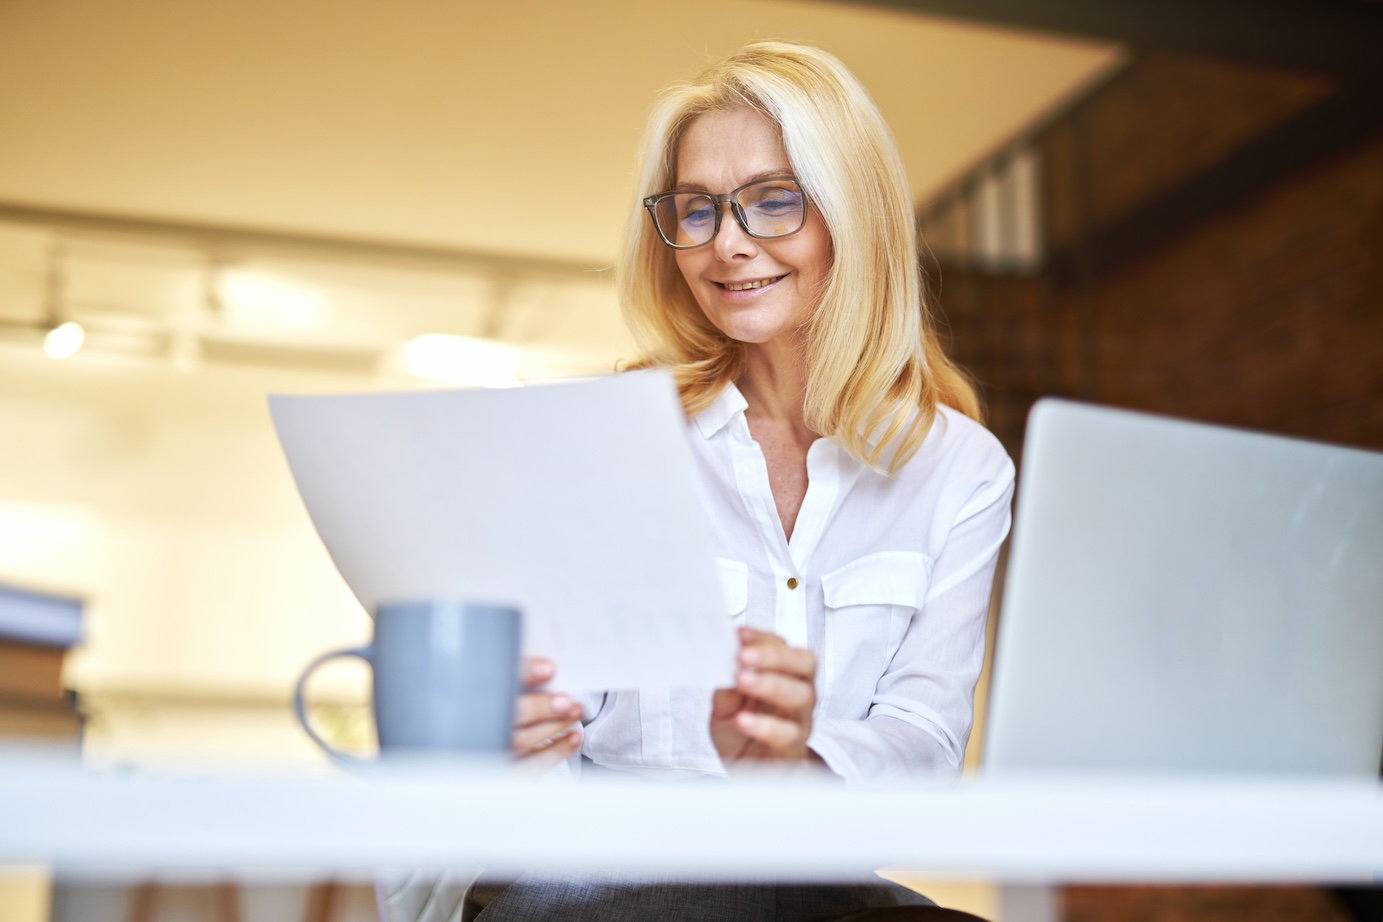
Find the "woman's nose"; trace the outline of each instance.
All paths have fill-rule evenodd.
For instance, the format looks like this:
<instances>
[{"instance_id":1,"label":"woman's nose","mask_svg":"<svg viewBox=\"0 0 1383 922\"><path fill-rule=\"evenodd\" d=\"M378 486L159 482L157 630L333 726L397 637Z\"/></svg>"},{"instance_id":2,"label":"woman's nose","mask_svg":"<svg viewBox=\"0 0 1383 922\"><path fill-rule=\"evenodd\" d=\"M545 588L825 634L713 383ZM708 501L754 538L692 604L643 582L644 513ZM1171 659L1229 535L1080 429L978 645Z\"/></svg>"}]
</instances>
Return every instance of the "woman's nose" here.
<instances>
[{"instance_id":1,"label":"woman's nose","mask_svg":"<svg viewBox=\"0 0 1383 922\"><path fill-rule=\"evenodd\" d=\"M757 241L744 230L734 211L733 204L722 203L722 218L717 234L711 245L720 259L731 260L738 256L752 256L757 254Z\"/></svg>"}]
</instances>

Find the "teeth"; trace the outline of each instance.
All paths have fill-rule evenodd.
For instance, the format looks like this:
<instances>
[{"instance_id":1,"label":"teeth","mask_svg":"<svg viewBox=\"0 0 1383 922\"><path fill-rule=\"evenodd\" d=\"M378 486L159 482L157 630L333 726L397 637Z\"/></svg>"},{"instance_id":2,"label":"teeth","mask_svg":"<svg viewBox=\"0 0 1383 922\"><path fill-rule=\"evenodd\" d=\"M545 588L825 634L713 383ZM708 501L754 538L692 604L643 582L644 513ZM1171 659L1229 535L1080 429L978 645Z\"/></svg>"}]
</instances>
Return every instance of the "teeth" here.
<instances>
[{"instance_id":1,"label":"teeth","mask_svg":"<svg viewBox=\"0 0 1383 922\"><path fill-rule=\"evenodd\" d=\"M763 279L739 283L725 283L725 288L730 291L739 291L759 289L778 280L776 277L771 279Z\"/></svg>"}]
</instances>

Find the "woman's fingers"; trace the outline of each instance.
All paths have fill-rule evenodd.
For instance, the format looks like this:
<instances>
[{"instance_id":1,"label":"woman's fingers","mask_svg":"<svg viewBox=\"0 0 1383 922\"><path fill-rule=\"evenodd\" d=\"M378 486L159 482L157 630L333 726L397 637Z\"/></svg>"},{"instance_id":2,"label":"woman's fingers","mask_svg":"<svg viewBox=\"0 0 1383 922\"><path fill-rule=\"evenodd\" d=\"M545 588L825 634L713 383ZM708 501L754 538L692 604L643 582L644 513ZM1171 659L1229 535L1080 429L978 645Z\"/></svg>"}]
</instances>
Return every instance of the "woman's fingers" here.
<instances>
[{"instance_id":1,"label":"woman's fingers","mask_svg":"<svg viewBox=\"0 0 1383 922\"><path fill-rule=\"evenodd\" d=\"M516 729L512 736L512 752L521 757L546 750L555 742L575 732L579 737L581 728L573 726L572 720L557 720L543 722Z\"/></svg>"},{"instance_id":2,"label":"woman's fingers","mask_svg":"<svg viewBox=\"0 0 1383 922\"><path fill-rule=\"evenodd\" d=\"M549 660L542 657L524 657L521 662L521 683L525 686L538 686L551 680L555 673L555 665Z\"/></svg>"},{"instance_id":3,"label":"woman's fingers","mask_svg":"<svg viewBox=\"0 0 1383 922\"><path fill-rule=\"evenodd\" d=\"M570 729L569 731L549 739L546 743L538 747L520 753L516 764L525 769L531 769L540 772L557 765L572 756L580 747L583 737L581 729Z\"/></svg>"},{"instance_id":4,"label":"woman's fingers","mask_svg":"<svg viewBox=\"0 0 1383 922\"><path fill-rule=\"evenodd\" d=\"M731 718L745 705L745 695L733 688L715 689L712 696L712 720L722 720Z\"/></svg>"},{"instance_id":5,"label":"woman's fingers","mask_svg":"<svg viewBox=\"0 0 1383 922\"><path fill-rule=\"evenodd\" d=\"M580 729L571 726L582 719L582 707L564 694L531 693L520 696L517 707L516 726L511 739L511 751L522 759L538 753L545 753L560 741L579 744L581 736ZM553 760L558 761L567 756L563 755ZM575 734L575 740L569 739Z\"/></svg>"},{"instance_id":6,"label":"woman's fingers","mask_svg":"<svg viewBox=\"0 0 1383 922\"><path fill-rule=\"evenodd\" d=\"M560 720L567 724L582 719L582 707L565 694L532 692L520 695L517 702L515 722L517 728L521 729L545 721Z\"/></svg>"},{"instance_id":7,"label":"woman's fingers","mask_svg":"<svg viewBox=\"0 0 1383 922\"><path fill-rule=\"evenodd\" d=\"M812 685L800 677L745 668L737 676L736 689L744 695L785 714L792 715L810 714L815 704L815 695Z\"/></svg>"},{"instance_id":8,"label":"woman's fingers","mask_svg":"<svg viewBox=\"0 0 1383 922\"><path fill-rule=\"evenodd\" d=\"M785 673L811 681L815 678L815 657L810 650L788 646L784 640L776 635L741 627L740 631L741 647L738 660L741 666L760 670Z\"/></svg>"},{"instance_id":9,"label":"woman's fingers","mask_svg":"<svg viewBox=\"0 0 1383 922\"><path fill-rule=\"evenodd\" d=\"M528 767L541 770L563 761L579 748L583 737L581 728L572 726L583 717L581 705L564 694L530 690L520 695L516 703L515 729L511 738L511 751ZM525 657L521 664L521 681L525 687L532 689L551 680L555 674L555 666L551 661L540 657Z\"/></svg>"},{"instance_id":10,"label":"woman's fingers","mask_svg":"<svg viewBox=\"0 0 1383 922\"><path fill-rule=\"evenodd\" d=\"M808 717L815 705L815 657L809 650L789 647L779 636L745 628L740 631L742 646L739 654L740 670L736 679L736 690L762 705L800 719Z\"/></svg>"},{"instance_id":11,"label":"woman's fingers","mask_svg":"<svg viewBox=\"0 0 1383 922\"><path fill-rule=\"evenodd\" d=\"M780 636L743 627L739 632L741 646L738 657L740 668L733 688L718 691L713 699L711 729L718 750L727 761L750 759L779 759L798 760L812 757L805 744L810 735L815 704L815 657L809 650L790 647Z\"/></svg>"},{"instance_id":12,"label":"woman's fingers","mask_svg":"<svg viewBox=\"0 0 1383 922\"><path fill-rule=\"evenodd\" d=\"M782 756L799 759L806 754L806 744L810 731L809 726L798 720L761 712L741 711L735 719L737 729L747 737Z\"/></svg>"}]
</instances>

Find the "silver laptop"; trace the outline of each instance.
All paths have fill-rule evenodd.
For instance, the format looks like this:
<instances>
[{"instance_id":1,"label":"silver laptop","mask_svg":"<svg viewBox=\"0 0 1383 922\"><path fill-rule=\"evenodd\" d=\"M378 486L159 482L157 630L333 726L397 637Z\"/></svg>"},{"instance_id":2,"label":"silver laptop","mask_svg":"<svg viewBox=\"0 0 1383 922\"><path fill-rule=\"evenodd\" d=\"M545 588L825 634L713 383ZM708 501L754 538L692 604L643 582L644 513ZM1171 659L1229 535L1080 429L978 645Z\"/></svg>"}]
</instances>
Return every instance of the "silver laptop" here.
<instances>
[{"instance_id":1,"label":"silver laptop","mask_svg":"<svg viewBox=\"0 0 1383 922\"><path fill-rule=\"evenodd\" d=\"M1029 419L1008 573L998 634L985 751L987 772L1040 770L1166 772L1327 773L1377 777L1383 752L1383 455L1050 399L1038 402Z\"/></svg>"}]
</instances>

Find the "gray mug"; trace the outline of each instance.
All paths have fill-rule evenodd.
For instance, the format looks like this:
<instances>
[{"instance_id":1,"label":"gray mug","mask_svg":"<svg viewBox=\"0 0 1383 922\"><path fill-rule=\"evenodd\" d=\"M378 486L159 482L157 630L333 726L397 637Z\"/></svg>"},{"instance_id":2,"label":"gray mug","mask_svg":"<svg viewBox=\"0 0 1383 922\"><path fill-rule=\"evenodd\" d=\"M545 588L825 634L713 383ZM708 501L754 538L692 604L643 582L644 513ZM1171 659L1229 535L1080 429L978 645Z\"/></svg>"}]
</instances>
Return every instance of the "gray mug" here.
<instances>
[{"instance_id":1,"label":"gray mug","mask_svg":"<svg viewBox=\"0 0 1383 922\"><path fill-rule=\"evenodd\" d=\"M521 618L517 608L447 601L381 604L375 615L373 641L365 646L329 652L311 662L298 680L293 698L297 719L314 742L332 757L352 762L356 758L334 748L316 733L307 719L304 697L306 681L317 668L333 658L352 656L369 662L373 675L373 712L381 755L498 755L509 751L519 685Z\"/></svg>"}]
</instances>

